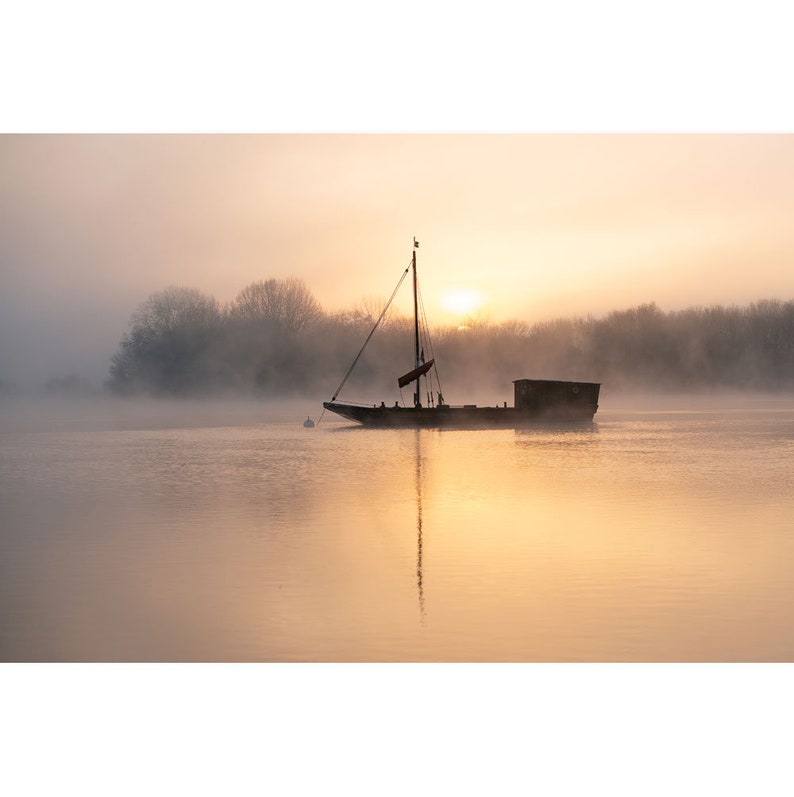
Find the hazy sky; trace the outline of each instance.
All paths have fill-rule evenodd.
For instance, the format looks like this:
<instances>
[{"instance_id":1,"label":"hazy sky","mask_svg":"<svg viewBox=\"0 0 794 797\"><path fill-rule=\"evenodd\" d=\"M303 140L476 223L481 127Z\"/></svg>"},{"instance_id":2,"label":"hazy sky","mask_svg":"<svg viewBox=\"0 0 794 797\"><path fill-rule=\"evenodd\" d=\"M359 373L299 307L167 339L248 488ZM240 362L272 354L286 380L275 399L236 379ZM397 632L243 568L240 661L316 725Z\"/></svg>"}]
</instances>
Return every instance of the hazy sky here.
<instances>
[{"instance_id":1,"label":"hazy sky","mask_svg":"<svg viewBox=\"0 0 794 797\"><path fill-rule=\"evenodd\" d=\"M420 278L430 323L459 323L467 309L465 296L480 300L479 311L496 321L514 317L530 322L561 316L597 314L654 300L664 310L715 303L747 303L762 298L794 299L794 135L687 135L408 135L270 135L3 135L0 144L0 379L23 383L78 372L99 382L134 309L150 294L172 284L194 287L227 301L254 279L301 276L326 310L345 309L368 297L387 297L410 258L412 237L420 239Z\"/></svg>"}]
</instances>

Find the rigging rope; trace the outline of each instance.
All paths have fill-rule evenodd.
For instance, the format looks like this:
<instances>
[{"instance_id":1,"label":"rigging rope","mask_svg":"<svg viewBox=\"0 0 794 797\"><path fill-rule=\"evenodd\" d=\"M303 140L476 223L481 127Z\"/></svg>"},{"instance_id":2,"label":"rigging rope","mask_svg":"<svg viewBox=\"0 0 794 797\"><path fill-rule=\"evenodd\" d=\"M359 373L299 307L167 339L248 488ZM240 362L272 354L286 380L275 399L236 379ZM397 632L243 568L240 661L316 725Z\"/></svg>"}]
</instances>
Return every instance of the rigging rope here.
<instances>
[{"instance_id":1,"label":"rigging rope","mask_svg":"<svg viewBox=\"0 0 794 797\"><path fill-rule=\"evenodd\" d=\"M410 269L410 264L403 273L384 308L357 355L345 376L332 397L331 402L335 401L340 392L356 365L373 335L380 324ZM318 425L325 412L325 407L318 421Z\"/></svg>"},{"instance_id":2,"label":"rigging rope","mask_svg":"<svg viewBox=\"0 0 794 797\"><path fill-rule=\"evenodd\" d=\"M427 343L430 356L434 361L433 369L436 375L436 381L438 385L438 394L442 395L441 384L437 366L435 360L435 356L433 348L432 341L430 334L430 328L427 319L423 299L421 292L421 288L418 289L419 303L421 312L423 336ZM431 378L431 395L432 393L432 376Z\"/></svg>"}]
</instances>

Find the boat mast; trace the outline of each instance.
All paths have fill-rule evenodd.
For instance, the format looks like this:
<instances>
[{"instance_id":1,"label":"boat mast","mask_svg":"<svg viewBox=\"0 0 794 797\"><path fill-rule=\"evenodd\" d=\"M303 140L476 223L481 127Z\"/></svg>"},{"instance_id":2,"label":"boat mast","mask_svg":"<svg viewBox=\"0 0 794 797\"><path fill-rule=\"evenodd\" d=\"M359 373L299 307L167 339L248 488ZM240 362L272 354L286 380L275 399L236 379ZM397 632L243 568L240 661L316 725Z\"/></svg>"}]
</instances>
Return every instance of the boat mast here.
<instances>
[{"instance_id":1,"label":"boat mast","mask_svg":"<svg viewBox=\"0 0 794 797\"><path fill-rule=\"evenodd\" d=\"M419 244L414 236L413 241L414 245L412 259L413 283L414 315L415 349L415 367L417 370L420 366L420 346L419 339L417 285L416 260L416 250ZM420 394L420 383L421 375L416 378L416 387L414 395L414 407L421 407Z\"/></svg>"}]
</instances>

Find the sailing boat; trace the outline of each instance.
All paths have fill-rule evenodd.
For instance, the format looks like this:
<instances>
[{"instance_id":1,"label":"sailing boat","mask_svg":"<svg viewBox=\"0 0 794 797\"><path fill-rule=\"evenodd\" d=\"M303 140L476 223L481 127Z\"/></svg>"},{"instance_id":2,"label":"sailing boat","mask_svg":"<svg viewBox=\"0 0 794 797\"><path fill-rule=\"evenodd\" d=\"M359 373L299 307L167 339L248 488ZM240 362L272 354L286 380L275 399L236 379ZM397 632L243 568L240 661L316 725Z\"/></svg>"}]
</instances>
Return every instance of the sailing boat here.
<instances>
[{"instance_id":1,"label":"sailing boat","mask_svg":"<svg viewBox=\"0 0 794 797\"><path fill-rule=\"evenodd\" d=\"M441 392L434 356L425 361L424 346L420 347L419 321L420 315L416 251L420 245L414 237L411 263L405 270L385 307L347 373L330 401L323 403L323 407L349 420L371 427L428 427L461 428L514 427L539 422L591 422L598 407L600 383L579 382L539 379L514 379L514 406L479 407L475 404L451 405L446 403ZM414 368L397 379L399 389L415 383L412 407L396 402L393 406L338 402L337 397L385 315L409 270L412 270L414 319ZM424 406L421 401L421 381L424 377L427 402ZM431 369L435 371L437 391L433 388ZM428 390L428 377L432 382Z\"/></svg>"}]
</instances>

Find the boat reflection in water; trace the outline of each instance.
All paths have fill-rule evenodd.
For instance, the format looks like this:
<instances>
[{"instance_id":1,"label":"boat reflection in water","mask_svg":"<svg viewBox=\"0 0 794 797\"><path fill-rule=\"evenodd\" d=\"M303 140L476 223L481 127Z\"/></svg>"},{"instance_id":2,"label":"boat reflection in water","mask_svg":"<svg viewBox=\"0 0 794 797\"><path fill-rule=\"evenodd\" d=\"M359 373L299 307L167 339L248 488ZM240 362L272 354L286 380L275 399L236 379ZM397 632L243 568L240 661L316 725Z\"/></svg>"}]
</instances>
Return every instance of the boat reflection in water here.
<instances>
[{"instance_id":1,"label":"boat reflection in water","mask_svg":"<svg viewBox=\"0 0 794 797\"><path fill-rule=\"evenodd\" d=\"M454 406L446 403L442 394L429 333L420 300L416 268L416 250L419 245L415 238L411 263L404 271L390 298L331 400L323 403L324 408L352 421L371 427L413 427L458 428L514 427L541 421L590 422L598 408L600 383L539 379L521 379L514 381L514 406L479 407L473 404ZM412 406L405 406L396 401L392 407L383 402L377 405L337 401L337 397L384 317L410 269L413 274L414 323L414 368L398 378L399 389L415 384ZM426 406L421 401L423 391L427 398ZM425 350L432 356L426 360Z\"/></svg>"},{"instance_id":2,"label":"boat reflection in water","mask_svg":"<svg viewBox=\"0 0 794 797\"><path fill-rule=\"evenodd\" d=\"M416 429L397 432L399 436L413 434L413 451L403 463L407 466L413 456L416 507L413 528L416 538L416 593L418 602L420 627L425 627L428 614L425 595L426 571L424 559L425 527L426 514L437 517L434 512L443 501L429 479L432 468L432 458L439 455L439 443L446 438L456 448L462 444L462 437L454 431L438 431ZM576 456L580 458L589 451L595 454L599 434L598 423L574 424L561 422L534 425L514 430L509 439L516 452L526 451L536 456L545 450L559 452L562 447L571 446ZM483 525L477 534L470 530L468 534L462 530L468 523L461 527L460 540L467 549L481 533L488 533ZM436 528L436 540L449 539L450 527L445 524ZM339 427L339 431L353 432L362 427ZM555 457L555 468L559 457L558 452ZM505 431L498 431L494 434L504 435ZM497 525L504 526L504 520ZM508 438L502 438L506 443Z\"/></svg>"},{"instance_id":3,"label":"boat reflection in water","mask_svg":"<svg viewBox=\"0 0 794 797\"><path fill-rule=\"evenodd\" d=\"M425 609L423 583L423 565L422 561L423 551L423 528L422 505L422 471L421 467L422 463L420 431L415 432L416 476L417 518L417 556L416 563L418 598L421 624L424 625L425 619Z\"/></svg>"}]
</instances>

